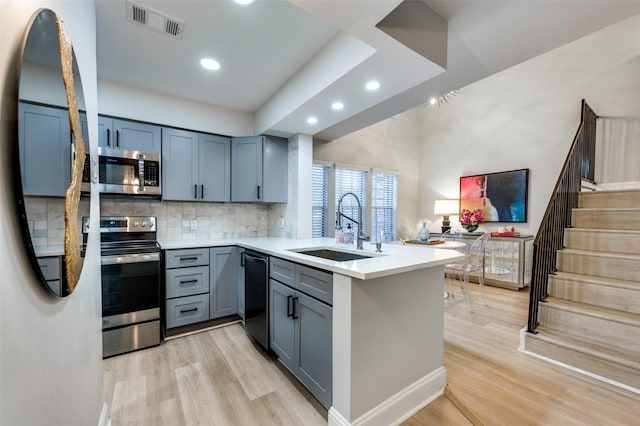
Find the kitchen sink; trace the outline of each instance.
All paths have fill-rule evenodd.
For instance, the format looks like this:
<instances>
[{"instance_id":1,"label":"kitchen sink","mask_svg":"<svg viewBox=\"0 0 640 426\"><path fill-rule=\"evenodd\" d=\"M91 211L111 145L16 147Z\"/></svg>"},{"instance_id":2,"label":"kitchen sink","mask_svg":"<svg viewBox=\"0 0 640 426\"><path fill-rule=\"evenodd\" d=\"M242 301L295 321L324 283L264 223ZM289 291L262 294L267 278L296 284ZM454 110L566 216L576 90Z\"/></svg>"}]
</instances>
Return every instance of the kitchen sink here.
<instances>
[{"instance_id":1,"label":"kitchen sink","mask_svg":"<svg viewBox=\"0 0 640 426\"><path fill-rule=\"evenodd\" d=\"M371 255L359 254L349 252L341 251L323 248L317 249L291 250L301 254L318 257L339 262L365 259L375 257Z\"/></svg>"}]
</instances>

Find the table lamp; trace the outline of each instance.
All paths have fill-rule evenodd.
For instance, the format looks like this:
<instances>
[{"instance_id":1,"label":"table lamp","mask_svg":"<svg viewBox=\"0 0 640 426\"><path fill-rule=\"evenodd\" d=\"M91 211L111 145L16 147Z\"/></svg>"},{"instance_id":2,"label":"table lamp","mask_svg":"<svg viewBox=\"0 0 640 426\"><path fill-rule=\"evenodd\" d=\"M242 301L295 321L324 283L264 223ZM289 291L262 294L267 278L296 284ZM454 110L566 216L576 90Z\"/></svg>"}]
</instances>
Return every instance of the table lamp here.
<instances>
[{"instance_id":1,"label":"table lamp","mask_svg":"<svg viewBox=\"0 0 640 426\"><path fill-rule=\"evenodd\" d=\"M451 229L449 218L449 215L455 215L459 214L459 200L455 199L456 200L436 200L434 204L434 214L443 216L443 220L441 229L443 233Z\"/></svg>"}]
</instances>

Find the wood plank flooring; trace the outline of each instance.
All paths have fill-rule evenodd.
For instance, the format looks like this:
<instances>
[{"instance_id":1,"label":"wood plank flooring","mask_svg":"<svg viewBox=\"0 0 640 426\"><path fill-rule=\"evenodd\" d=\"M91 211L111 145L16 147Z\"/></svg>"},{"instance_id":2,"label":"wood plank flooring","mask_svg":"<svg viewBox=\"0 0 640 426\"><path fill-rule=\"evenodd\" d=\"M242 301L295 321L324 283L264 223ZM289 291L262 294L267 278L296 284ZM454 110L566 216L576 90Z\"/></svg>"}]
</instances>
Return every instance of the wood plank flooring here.
<instances>
[{"instance_id":1,"label":"wood plank flooring","mask_svg":"<svg viewBox=\"0 0 640 426\"><path fill-rule=\"evenodd\" d=\"M455 297L445 300L445 366L447 370L449 397L442 396L405 422L407 426L432 425L636 425L640 416L640 397L567 371L517 351L520 330L526 322L528 303L528 290L515 291L485 286L488 306L482 306L478 285L470 285L475 311L471 314L460 289L456 286ZM104 360L104 398L110 408L113 426L166 425L327 425L327 412L277 361L256 347L248 338L239 324L171 340L158 347Z\"/></svg>"}]
</instances>

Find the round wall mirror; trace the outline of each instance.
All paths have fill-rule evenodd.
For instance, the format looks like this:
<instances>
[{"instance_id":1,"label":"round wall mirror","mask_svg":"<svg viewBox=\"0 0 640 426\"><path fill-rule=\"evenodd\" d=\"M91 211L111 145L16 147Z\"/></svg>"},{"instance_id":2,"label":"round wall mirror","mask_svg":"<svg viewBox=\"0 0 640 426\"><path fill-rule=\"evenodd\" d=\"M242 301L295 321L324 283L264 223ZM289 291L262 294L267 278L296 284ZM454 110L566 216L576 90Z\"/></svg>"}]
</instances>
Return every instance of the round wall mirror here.
<instances>
[{"instance_id":1,"label":"round wall mirror","mask_svg":"<svg viewBox=\"0 0 640 426\"><path fill-rule=\"evenodd\" d=\"M76 286L82 267L82 236L80 232L81 216L89 216L89 194L81 198L81 187L83 176L88 177L88 161L85 168L85 143L87 137L84 101L80 76L72 47L61 20L50 9L41 9L34 14L25 31L19 64L18 135L19 176L18 205L25 243L37 274L47 290L56 296L63 297L72 293Z\"/></svg>"}]
</instances>

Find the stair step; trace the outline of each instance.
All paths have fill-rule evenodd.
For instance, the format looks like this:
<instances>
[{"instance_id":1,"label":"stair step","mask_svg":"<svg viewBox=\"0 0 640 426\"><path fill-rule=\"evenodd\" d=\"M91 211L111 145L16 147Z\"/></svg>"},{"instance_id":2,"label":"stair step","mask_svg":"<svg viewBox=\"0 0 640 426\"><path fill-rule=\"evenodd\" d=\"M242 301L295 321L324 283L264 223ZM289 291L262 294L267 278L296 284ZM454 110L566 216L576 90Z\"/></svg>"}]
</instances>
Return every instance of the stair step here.
<instances>
[{"instance_id":1,"label":"stair step","mask_svg":"<svg viewBox=\"0 0 640 426\"><path fill-rule=\"evenodd\" d=\"M565 300L552 297L548 297L544 302L539 302L539 319L540 325L555 332L570 334L577 338L588 339L596 344L609 346L623 350L640 351L640 315Z\"/></svg>"},{"instance_id":2,"label":"stair step","mask_svg":"<svg viewBox=\"0 0 640 426\"><path fill-rule=\"evenodd\" d=\"M640 390L640 358L637 352L621 349L614 349L609 346L604 346L564 333L552 330L539 326L536 330L537 334L525 333L525 350L566 364Z\"/></svg>"},{"instance_id":3,"label":"stair step","mask_svg":"<svg viewBox=\"0 0 640 426\"><path fill-rule=\"evenodd\" d=\"M640 314L640 282L601 277L563 272L559 272L549 276L549 285L548 290L550 296L575 302L588 304L631 313Z\"/></svg>"},{"instance_id":4,"label":"stair step","mask_svg":"<svg viewBox=\"0 0 640 426\"><path fill-rule=\"evenodd\" d=\"M612 230L581 228L574 227L565 229L564 240L564 247L569 248L596 251L601 251L634 254L639 252L640 244L640 230Z\"/></svg>"},{"instance_id":5,"label":"stair step","mask_svg":"<svg viewBox=\"0 0 640 426\"><path fill-rule=\"evenodd\" d=\"M581 192L579 195L579 207L582 208L615 207L640 207L640 191L632 189L630 190L609 190L603 191Z\"/></svg>"},{"instance_id":6,"label":"stair step","mask_svg":"<svg viewBox=\"0 0 640 426\"><path fill-rule=\"evenodd\" d=\"M572 226L579 228L605 229L626 230L640 230L640 208L579 208L572 210Z\"/></svg>"},{"instance_id":7,"label":"stair step","mask_svg":"<svg viewBox=\"0 0 640 426\"><path fill-rule=\"evenodd\" d=\"M596 251L572 249L567 248L557 251L557 268L559 271L619 279L632 281L636 279L640 276L640 255L625 253L612 253Z\"/></svg>"}]
</instances>

